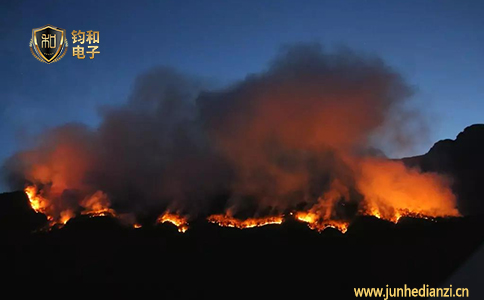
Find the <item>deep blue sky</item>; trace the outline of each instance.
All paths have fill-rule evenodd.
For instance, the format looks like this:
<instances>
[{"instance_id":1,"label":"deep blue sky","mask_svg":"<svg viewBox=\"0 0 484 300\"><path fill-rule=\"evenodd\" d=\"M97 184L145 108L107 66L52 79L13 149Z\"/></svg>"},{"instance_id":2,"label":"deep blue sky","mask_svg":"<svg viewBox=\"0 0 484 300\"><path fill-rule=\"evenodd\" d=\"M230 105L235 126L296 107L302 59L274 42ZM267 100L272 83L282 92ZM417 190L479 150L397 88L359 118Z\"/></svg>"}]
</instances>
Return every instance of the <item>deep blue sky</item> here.
<instances>
[{"instance_id":1,"label":"deep blue sky","mask_svg":"<svg viewBox=\"0 0 484 300\"><path fill-rule=\"evenodd\" d=\"M13 1L9 4L3 1L0 35L1 42L0 105L0 162L24 144L27 136L48 127L71 121L81 121L93 126L99 122L98 107L103 104L124 103L136 75L157 65L170 65L188 73L204 76L220 84L226 84L263 69L281 45L296 42L319 42L330 48L343 45L381 56L387 63L403 74L407 81L418 89L411 104L422 109L433 125L429 143L420 146L418 151L424 152L438 139L453 138L465 127L471 124L484 122L484 1L320 1L265 1L261 0L181 1L99 1ZM100 30L100 54L93 60L78 60L71 56L72 50L59 62L48 65L39 62L32 57L28 47L32 29L48 24L66 29L72 47L71 30Z\"/></svg>"}]
</instances>

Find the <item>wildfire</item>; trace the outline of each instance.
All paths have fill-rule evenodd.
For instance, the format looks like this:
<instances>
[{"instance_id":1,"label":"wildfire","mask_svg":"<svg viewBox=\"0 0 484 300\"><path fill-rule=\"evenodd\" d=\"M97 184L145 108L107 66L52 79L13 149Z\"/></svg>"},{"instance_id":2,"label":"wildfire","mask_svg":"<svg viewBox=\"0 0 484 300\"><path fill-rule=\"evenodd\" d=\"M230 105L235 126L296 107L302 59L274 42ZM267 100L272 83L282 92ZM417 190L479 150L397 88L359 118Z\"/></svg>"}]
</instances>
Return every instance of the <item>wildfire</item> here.
<instances>
[{"instance_id":1,"label":"wildfire","mask_svg":"<svg viewBox=\"0 0 484 300\"><path fill-rule=\"evenodd\" d=\"M277 216L257 218L251 218L244 220L237 219L227 214L220 214L218 215L212 215L207 218L210 223L213 223L223 227L233 227L241 229L251 228L255 227L259 227L272 224L282 224L283 220L283 216Z\"/></svg>"},{"instance_id":2,"label":"wildfire","mask_svg":"<svg viewBox=\"0 0 484 300\"><path fill-rule=\"evenodd\" d=\"M400 219L403 216L407 216L409 213L403 210L399 210L391 208L389 208L383 209L383 207L379 207L374 205L361 211L361 215L372 216L376 218L392 222L396 224Z\"/></svg>"},{"instance_id":3,"label":"wildfire","mask_svg":"<svg viewBox=\"0 0 484 300\"><path fill-rule=\"evenodd\" d=\"M56 213L54 207L48 199L43 196L36 186L32 185L26 187L24 190L29 200L31 207L35 212L44 214L49 222L49 227L57 226L61 227L67 223L70 219L74 218L76 214L74 210L70 209L58 210ZM109 200L105 194L99 191L84 199L80 205L85 209L80 213L83 215L87 215L91 217L108 216L117 217L116 213L113 209L109 208L110 204Z\"/></svg>"},{"instance_id":4,"label":"wildfire","mask_svg":"<svg viewBox=\"0 0 484 300\"><path fill-rule=\"evenodd\" d=\"M85 209L81 214L84 215L88 215L91 217L96 217L109 216L116 217L116 212L110 208L110 202L106 194L100 191L98 191L91 196L84 199L81 204Z\"/></svg>"},{"instance_id":5,"label":"wildfire","mask_svg":"<svg viewBox=\"0 0 484 300\"><path fill-rule=\"evenodd\" d=\"M446 178L436 173L423 173L416 169L406 167L402 162L372 159L366 159L361 161L359 171L361 175L357 183L357 187L359 191L364 197L364 209L361 214L373 216L396 223L400 220L401 217L408 216L421 218L452 217L461 216L456 207L456 201L455 196L450 188Z\"/></svg>"},{"instance_id":6,"label":"wildfire","mask_svg":"<svg viewBox=\"0 0 484 300\"><path fill-rule=\"evenodd\" d=\"M362 197L358 211L358 215L368 215L397 224L402 217L413 217L433 220L438 217L453 217L461 215L455 207L455 198L450 189L439 175L430 173L421 173L417 170L407 168L401 163L386 161L365 160L361 165L361 175L356 187ZM38 185L30 185L24 189L32 208L35 212L45 214L51 228L55 225L59 228L64 225L79 212L90 217L108 216L120 218L112 208L107 194L101 191L91 192L86 192L75 205L66 205L62 201L62 193L50 187L40 190ZM320 196L310 209L291 213L298 220L307 224L309 228L320 232L328 228L334 228L344 233L348 230L349 220L343 219L338 213L338 209L344 206L350 198L350 187L342 181L334 180L327 191ZM208 222L224 227L230 227L242 229L258 227L273 224L282 224L284 220L283 215L243 219L235 218L233 212L230 208L223 214L212 215L207 218ZM185 232L189 229L188 217L167 211L157 219L157 223L169 222L177 227L179 232ZM129 224L136 229L143 227L133 219Z\"/></svg>"},{"instance_id":7,"label":"wildfire","mask_svg":"<svg viewBox=\"0 0 484 300\"><path fill-rule=\"evenodd\" d=\"M331 197L320 198L319 204L307 211L302 211L291 213L298 220L307 224L309 228L321 232L327 228L333 228L343 233L348 230L349 222L331 218L324 205L324 199L330 199L330 203L334 202ZM428 214L406 208L396 208L369 202L365 207L360 210L359 214L373 216L379 219L390 221L396 224L403 217L410 217L433 220L437 216L446 216L446 214L437 212L432 215L431 210L427 210ZM68 222L72 218L76 216L74 210L63 210L55 217L49 213L51 207L47 198L43 197L42 192L35 186L27 186L24 190L29 200L32 209L36 212L45 214L49 222L49 227L51 228L56 225L60 228ZM229 227L243 229L258 227L273 224L282 224L284 220L284 215L250 218L244 220L233 217L233 213L229 210L224 214L219 214L208 216L207 221L223 227ZM109 207L110 203L106 194L99 191L84 199L80 204L84 209L80 214L92 217L105 216L117 217L116 212ZM168 222L176 226L179 232L185 233L189 227L188 218L179 214L173 213L167 211L156 220L158 224ZM131 223L134 229L138 229L143 226L138 223ZM448 216L457 216L458 214L451 212Z\"/></svg>"},{"instance_id":8,"label":"wildfire","mask_svg":"<svg viewBox=\"0 0 484 300\"><path fill-rule=\"evenodd\" d=\"M37 187L32 185L33 186L27 186L24 190L29 200L31 207L36 213L40 213L44 214L49 222L49 224L47 228L51 228L56 225L60 227L64 226L74 215L73 211L67 210L61 211L59 216L60 217L56 218L49 213L49 203L48 199L44 198L38 190Z\"/></svg>"},{"instance_id":9,"label":"wildfire","mask_svg":"<svg viewBox=\"0 0 484 300\"><path fill-rule=\"evenodd\" d=\"M166 212L163 215L159 216L156 222L156 223L160 224L163 223L168 222L176 226L177 227L179 232L183 233L187 231L189 227L188 226L187 218L174 213Z\"/></svg>"},{"instance_id":10,"label":"wildfire","mask_svg":"<svg viewBox=\"0 0 484 300\"><path fill-rule=\"evenodd\" d=\"M375 208L376 209L372 209L369 214L370 215L375 217L379 219L383 218L381 216L381 214L379 210Z\"/></svg>"},{"instance_id":11,"label":"wildfire","mask_svg":"<svg viewBox=\"0 0 484 300\"><path fill-rule=\"evenodd\" d=\"M460 216L448 176L408 166L405 160L390 159L369 150L384 143L390 146L397 141L412 142L413 132L399 129L418 128L413 126L421 123L403 105L409 88L400 76L379 63L351 54L351 64L346 63L346 53L323 53L312 46L292 49L277 58L267 71L223 90L198 97L195 93L182 97L198 99L200 106L189 102L174 107L166 106L174 111L166 121L163 114L154 113L144 103L146 84L135 90L128 105L111 109L96 128L79 124L68 124L50 129L38 137L39 143L12 156L7 165L8 175L33 185L25 188L32 210L45 214L50 223L62 226L79 213L90 217L111 216L122 219L111 207L111 200L120 199L124 211L138 212L162 205L183 209L184 215L167 211L156 219L158 223L172 222L181 233L187 231L189 215L224 204L234 209L207 218L208 222L223 226L243 229L283 223L283 215L260 217L257 213L246 219L237 219L238 208L273 214L293 210L296 218L318 232L330 227L345 233L355 212L396 223L403 217L434 218ZM153 106L165 108L164 97L155 97ZM138 228L136 216L123 224ZM307 59L293 59L302 50ZM220 195L226 195L226 203L219 202ZM150 122L124 122L145 119ZM154 200L137 202L137 198ZM165 199L177 200L168 204ZM140 138L134 144L133 137Z\"/></svg>"},{"instance_id":12,"label":"wildfire","mask_svg":"<svg viewBox=\"0 0 484 300\"><path fill-rule=\"evenodd\" d=\"M327 228L333 228L343 233L347 231L349 223L344 221L338 220L321 220L319 215L311 212L296 212L295 218L300 221L308 224L309 228L316 230L320 232Z\"/></svg>"},{"instance_id":13,"label":"wildfire","mask_svg":"<svg viewBox=\"0 0 484 300\"><path fill-rule=\"evenodd\" d=\"M422 219L433 220L438 216L443 217L450 217L448 216L454 217L459 215L435 215L433 216L428 214L407 210L409 209L389 209L385 210L374 207L366 210L361 213L363 215L371 216L397 224L402 217L410 217Z\"/></svg>"},{"instance_id":14,"label":"wildfire","mask_svg":"<svg viewBox=\"0 0 484 300\"><path fill-rule=\"evenodd\" d=\"M61 212L60 220L60 224L65 225L71 218L75 217L75 215L72 211L68 210Z\"/></svg>"},{"instance_id":15,"label":"wildfire","mask_svg":"<svg viewBox=\"0 0 484 300\"><path fill-rule=\"evenodd\" d=\"M372 209L368 212L362 214L365 215L376 217L376 218L392 222L396 224L403 216L408 216L412 215L408 213L403 211L395 210L391 213L382 213L379 209L376 208Z\"/></svg>"},{"instance_id":16,"label":"wildfire","mask_svg":"<svg viewBox=\"0 0 484 300\"><path fill-rule=\"evenodd\" d=\"M44 214L46 213L46 209L48 206L48 201L39 194L38 193L37 188L34 186L27 186L24 190L27 195L28 198L31 206L34 211L38 213L42 213Z\"/></svg>"},{"instance_id":17,"label":"wildfire","mask_svg":"<svg viewBox=\"0 0 484 300\"><path fill-rule=\"evenodd\" d=\"M116 216L116 214L114 210L108 208L104 208L104 209L88 211L84 211L80 213L83 215L87 215L90 217L97 217L112 216Z\"/></svg>"}]
</instances>

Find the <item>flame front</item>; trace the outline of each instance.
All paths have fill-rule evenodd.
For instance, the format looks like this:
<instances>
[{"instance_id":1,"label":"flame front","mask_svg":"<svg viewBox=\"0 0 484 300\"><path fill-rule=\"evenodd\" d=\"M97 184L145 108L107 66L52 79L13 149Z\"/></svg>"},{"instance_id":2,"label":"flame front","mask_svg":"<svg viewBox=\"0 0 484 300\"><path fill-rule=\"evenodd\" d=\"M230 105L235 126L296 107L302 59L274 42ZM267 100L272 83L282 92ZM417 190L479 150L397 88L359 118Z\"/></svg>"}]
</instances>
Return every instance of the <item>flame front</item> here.
<instances>
[{"instance_id":1,"label":"flame front","mask_svg":"<svg viewBox=\"0 0 484 300\"><path fill-rule=\"evenodd\" d=\"M57 226L61 227L67 223L68 221L76 216L74 209L70 208L59 209L59 208L55 206L54 202L46 197L44 197L42 192L34 185L29 185L24 190L29 200L30 206L35 212L44 214L49 222L49 227ZM82 210L80 214L92 217L108 216L117 217L116 212L109 207L110 203L107 195L99 191L84 199L79 205L78 209Z\"/></svg>"},{"instance_id":2,"label":"flame front","mask_svg":"<svg viewBox=\"0 0 484 300\"><path fill-rule=\"evenodd\" d=\"M40 195L39 195L36 187L34 186L27 186L24 190L25 194L26 193L32 208L35 212L40 213L46 214L46 210L48 206L48 201Z\"/></svg>"},{"instance_id":3,"label":"flame front","mask_svg":"<svg viewBox=\"0 0 484 300\"><path fill-rule=\"evenodd\" d=\"M372 159L364 159L359 164L359 173L357 185L358 191L364 196L364 200L360 208L360 214L365 215L369 215L396 223L404 216L429 219L440 217L456 217L461 215L455 206L456 200L445 178L435 173L423 173L416 169L406 167L402 162Z\"/></svg>"},{"instance_id":4,"label":"flame front","mask_svg":"<svg viewBox=\"0 0 484 300\"><path fill-rule=\"evenodd\" d=\"M320 232L328 228L333 228L343 233L347 231L349 223L344 221L338 220L322 220L319 215L311 212L298 212L295 214L295 218L300 221L308 224L309 228L316 230Z\"/></svg>"},{"instance_id":5,"label":"flame front","mask_svg":"<svg viewBox=\"0 0 484 300\"><path fill-rule=\"evenodd\" d=\"M172 224L176 226L177 227L179 232L183 233L187 231L189 227L188 226L187 218L180 215L168 212L165 212L165 213L158 217L156 223L161 224L167 222Z\"/></svg>"},{"instance_id":6,"label":"flame front","mask_svg":"<svg viewBox=\"0 0 484 300\"><path fill-rule=\"evenodd\" d=\"M60 219L59 220L60 224L65 225L71 218L75 217L75 215L72 211L68 210L64 211L62 211L60 215Z\"/></svg>"},{"instance_id":7,"label":"flame front","mask_svg":"<svg viewBox=\"0 0 484 300\"><path fill-rule=\"evenodd\" d=\"M306 209L295 212L296 219L307 224L312 229L320 232L327 228L334 228L345 234L347 230L352 217L344 216L338 208L344 207L351 199L351 191L357 191L363 199L358 203L358 210L357 215L368 215L396 223L403 217L412 217L430 219L441 217L453 217L461 215L455 207L455 198L450 189L445 183L444 179L437 174L425 173L405 167L402 163L398 162L370 159L358 162L354 172L358 174L356 185L353 187L337 179L333 180L326 191L320 196ZM63 200L63 193L58 193L49 188L40 190L38 185L29 185L24 190L34 211L45 214L51 226L57 225L61 227L78 213L92 217L105 216L119 217L111 207L110 200L106 193L99 191L83 194L88 196L79 199L77 206L67 206ZM283 224L284 215L239 219L234 217L233 207L224 213L209 216L207 220L220 226L244 229L264 226L271 224ZM186 232L188 228L188 217L167 211L157 219L157 223L169 222L176 226L179 232ZM135 229L141 226L135 223ZM281 210L285 207L276 207Z\"/></svg>"},{"instance_id":8,"label":"flame front","mask_svg":"<svg viewBox=\"0 0 484 300\"><path fill-rule=\"evenodd\" d=\"M210 223L213 223L223 227L232 227L242 229L258 227L274 224L282 224L283 220L283 216L278 216L255 218L251 218L244 220L237 219L228 214L220 214L218 215L212 215L207 218Z\"/></svg>"},{"instance_id":9,"label":"flame front","mask_svg":"<svg viewBox=\"0 0 484 300\"><path fill-rule=\"evenodd\" d=\"M80 214L85 215L89 215L90 217L94 217L109 216L116 217L116 212L110 208L110 202L106 194L100 191L98 191L91 196L84 199L80 204L86 209Z\"/></svg>"}]
</instances>

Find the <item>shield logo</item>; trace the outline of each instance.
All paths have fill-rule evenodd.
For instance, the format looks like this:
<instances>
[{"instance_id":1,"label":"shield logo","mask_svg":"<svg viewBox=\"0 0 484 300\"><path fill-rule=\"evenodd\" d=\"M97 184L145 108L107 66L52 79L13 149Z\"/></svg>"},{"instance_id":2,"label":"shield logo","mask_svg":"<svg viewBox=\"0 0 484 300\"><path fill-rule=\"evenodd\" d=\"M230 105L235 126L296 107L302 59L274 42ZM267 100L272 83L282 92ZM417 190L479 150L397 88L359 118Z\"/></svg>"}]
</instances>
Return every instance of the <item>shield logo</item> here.
<instances>
[{"instance_id":1,"label":"shield logo","mask_svg":"<svg viewBox=\"0 0 484 300\"><path fill-rule=\"evenodd\" d=\"M49 25L45 25L45 26L38 28L32 30L32 45L37 55L41 58L47 63L51 63L58 57L66 43L66 36L65 29L63 29Z\"/></svg>"}]
</instances>

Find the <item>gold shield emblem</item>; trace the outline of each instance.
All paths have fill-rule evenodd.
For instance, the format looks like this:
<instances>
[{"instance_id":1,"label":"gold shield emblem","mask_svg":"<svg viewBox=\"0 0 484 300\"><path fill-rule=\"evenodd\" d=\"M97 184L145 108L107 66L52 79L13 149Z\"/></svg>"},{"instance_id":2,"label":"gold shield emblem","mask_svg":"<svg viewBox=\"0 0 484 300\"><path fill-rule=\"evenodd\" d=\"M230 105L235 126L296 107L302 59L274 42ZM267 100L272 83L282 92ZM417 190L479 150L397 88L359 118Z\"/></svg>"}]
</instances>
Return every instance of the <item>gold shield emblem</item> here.
<instances>
[{"instance_id":1,"label":"gold shield emblem","mask_svg":"<svg viewBox=\"0 0 484 300\"><path fill-rule=\"evenodd\" d=\"M60 28L49 25L45 25L45 26L38 28L32 30L32 38L30 44L31 51L33 56L37 58L38 60L48 64L55 62L61 59L65 54L67 50L67 42L65 30Z\"/></svg>"}]
</instances>

